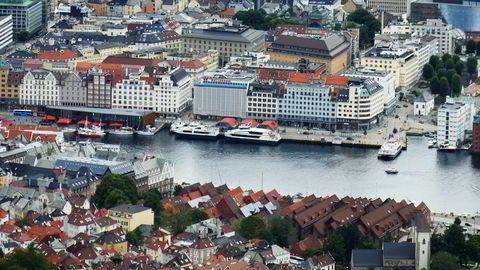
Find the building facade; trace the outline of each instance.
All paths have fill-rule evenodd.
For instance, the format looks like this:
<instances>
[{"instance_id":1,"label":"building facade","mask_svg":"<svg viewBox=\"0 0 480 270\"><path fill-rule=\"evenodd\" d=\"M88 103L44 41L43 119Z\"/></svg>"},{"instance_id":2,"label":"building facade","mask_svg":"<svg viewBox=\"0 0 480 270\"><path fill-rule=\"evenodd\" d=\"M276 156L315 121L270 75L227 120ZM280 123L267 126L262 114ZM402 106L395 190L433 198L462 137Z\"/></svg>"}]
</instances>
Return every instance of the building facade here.
<instances>
[{"instance_id":1,"label":"building facade","mask_svg":"<svg viewBox=\"0 0 480 270\"><path fill-rule=\"evenodd\" d=\"M219 52L219 59L221 67L228 62L231 56L239 56L246 52L257 52L264 51L265 45L265 32L245 27L230 27L232 28L212 29L194 29L189 33L183 35L183 53L194 51L207 52L210 50L215 50Z\"/></svg>"},{"instance_id":2,"label":"building facade","mask_svg":"<svg viewBox=\"0 0 480 270\"><path fill-rule=\"evenodd\" d=\"M96 108L112 108L112 86L113 76L109 74L94 70L87 75L86 82L87 91L86 98L86 106Z\"/></svg>"},{"instance_id":3,"label":"building facade","mask_svg":"<svg viewBox=\"0 0 480 270\"><path fill-rule=\"evenodd\" d=\"M350 64L352 54L351 43L351 36L346 33L342 34L332 34L319 39L306 37L281 35L266 49L271 61L297 63L302 59L306 59L312 62L324 64L327 66L327 71L331 74L336 74L345 70Z\"/></svg>"},{"instance_id":4,"label":"building facade","mask_svg":"<svg viewBox=\"0 0 480 270\"><path fill-rule=\"evenodd\" d=\"M470 149L471 152L474 153L479 154L480 152L480 113L477 113L474 118L473 124L472 137L472 145Z\"/></svg>"},{"instance_id":5,"label":"building facade","mask_svg":"<svg viewBox=\"0 0 480 270\"><path fill-rule=\"evenodd\" d=\"M414 100L414 106L413 104L414 110L414 115L425 116L426 116L433 110L434 106L434 101L433 97L424 95L421 95Z\"/></svg>"},{"instance_id":6,"label":"building facade","mask_svg":"<svg viewBox=\"0 0 480 270\"><path fill-rule=\"evenodd\" d=\"M151 208L141 206L137 205L123 204L124 205L119 205L108 210L108 216L119 223L122 228L128 231L132 231L141 225L153 225L154 218L154 214Z\"/></svg>"},{"instance_id":7,"label":"building facade","mask_svg":"<svg viewBox=\"0 0 480 270\"><path fill-rule=\"evenodd\" d=\"M452 146L456 147L465 140L465 131L468 130L471 125L471 107L464 103L450 101L447 97L447 102L439 107L437 117L437 141L438 145Z\"/></svg>"},{"instance_id":8,"label":"building facade","mask_svg":"<svg viewBox=\"0 0 480 270\"><path fill-rule=\"evenodd\" d=\"M11 15L13 23L13 32L20 32L25 31L30 33L34 33L41 29L43 25L43 17L42 19L43 6L42 1L34 0L35 1L25 0L2 0L0 3L0 15L3 16Z\"/></svg>"},{"instance_id":9,"label":"building facade","mask_svg":"<svg viewBox=\"0 0 480 270\"><path fill-rule=\"evenodd\" d=\"M6 16L0 16L0 51L1 51L13 42L13 22L11 14Z\"/></svg>"},{"instance_id":10,"label":"building facade","mask_svg":"<svg viewBox=\"0 0 480 270\"><path fill-rule=\"evenodd\" d=\"M280 85L274 84L275 85L263 84L250 84L247 94L247 109L246 113L248 118L253 118L259 120L269 120L277 118L277 109L278 97L284 93L285 89L284 85Z\"/></svg>"},{"instance_id":11,"label":"building facade","mask_svg":"<svg viewBox=\"0 0 480 270\"><path fill-rule=\"evenodd\" d=\"M60 88L59 93L59 101L62 106L82 106L80 107L86 106L86 102L87 100L86 95L87 91L85 83L86 81L76 72L70 72L64 80Z\"/></svg>"},{"instance_id":12,"label":"building facade","mask_svg":"<svg viewBox=\"0 0 480 270\"><path fill-rule=\"evenodd\" d=\"M396 15L409 14L409 12L411 0L397 0L389 1L373 0L369 0L371 1L367 1L367 8L390 13Z\"/></svg>"},{"instance_id":13,"label":"building facade","mask_svg":"<svg viewBox=\"0 0 480 270\"><path fill-rule=\"evenodd\" d=\"M395 80L395 88L409 89L415 83L418 77L418 59L413 51L402 49L393 50L381 48L372 48L360 57L360 66L369 69L377 71L384 71L393 73Z\"/></svg>"},{"instance_id":14,"label":"building facade","mask_svg":"<svg viewBox=\"0 0 480 270\"><path fill-rule=\"evenodd\" d=\"M255 74L245 73L238 75L226 73L209 73L203 77L198 81L194 83L193 92L194 97L193 108L194 115L201 116L233 117L244 118L247 116L247 93L249 88L249 84L255 80L256 76Z\"/></svg>"},{"instance_id":15,"label":"building facade","mask_svg":"<svg viewBox=\"0 0 480 270\"><path fill-rule=\"evenodd\" d=\"M22 82L24 75L24 71L14 71L7 62L1 62L0 65L0 104L13 105L19 103L20 91L20 86Z\"/></svg>"},{"instance_id":16,"label":"building facade","mask_svg":"<svg viewBox=\"0 0 480 270\"><path fill-rule=\"evenodd\" d=\"M445 23L440 19L428 19L423 22L419 22L411 26L413 32L418 33L422 35L428 35L436 37L438 41L438 51L442 54L446 53L453 54L455 47L454 31L452 25Z\"/></svg>"},{"instance_id":17,"label":"building facade","mask_svg":"<svg viewBox=\"0 0 480 270\"><path fill-rule=\"evenodd\" d=\"M173 163L161 158L155 158L142 161L138 161L133 164L135 175L135 183L139 192L144 192L153 189L157 189L161 193L163 197L169 197L173 194L174 167Z\"/></svg>"},{"instance_id":18,"label":"building facade","mask_svg":"<svg viewBox=\"0 0 480 270\"><path fill-rule=\"evenodd\" d=\"M24 105L43 106L59 106L59 90L61 86L61 75L45 70L33 70L26 73L20 86L20 104Z\"/></svg>"}]
</instances>

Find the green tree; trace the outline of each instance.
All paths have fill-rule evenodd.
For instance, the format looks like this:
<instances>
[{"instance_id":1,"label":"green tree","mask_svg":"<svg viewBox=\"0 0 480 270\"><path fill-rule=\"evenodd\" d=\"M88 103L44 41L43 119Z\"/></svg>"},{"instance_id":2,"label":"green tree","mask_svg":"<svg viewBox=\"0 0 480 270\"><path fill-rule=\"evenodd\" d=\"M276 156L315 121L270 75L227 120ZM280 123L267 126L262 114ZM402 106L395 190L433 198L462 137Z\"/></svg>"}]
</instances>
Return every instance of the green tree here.
<instances>
[{"instance_id":1,"label":"green tree","mask_svg":"<svg viewBox=\"0 0 480 270\"><path fill-rule=\"evenodd\" d=\"M175 185L174 189L173 196L179 196L183 189L182 186L178 185Z\"/></svg>"},{"instance_id":2,"label":"green tree","mask_svg":"<svg viewBox=\"0 0 480 270\"><path fill-rule=\"evenodd\" d=\"M443 61L445 62L445 67L447 70L452 69L455 67L455 63L454 63L453 59L449 58L447 61Z\"/></svg>"},{"instance_id":3,"label":"green tree","mask_svg":"<svg viewBox=\"0 0 480 270\"><path fill-rule=\"evenodd\" d=\"M432 270L459 270L460 268L457 257L456 257L451 254L447 252L442 251L434 254L432 257L430 268Z\"/></svg>"},{"instance_id":4,"label":"green tree","mask_svg":"<svg viewBox=\"0 0 480 270\"><path fill-rule=\"evenodd\" d=\"M240 235L248 239L261 238L266 230L267 230L267 227L264 221L260 218L252 215L246 218L242 219L240 223L240 227L239 231Z\"/></svg>"},{"instance_id":5,"label":"green tree","mask_svg":"<svg viewBox=\"0 0 480 270\"><path fill-rule=\"evenodd\" d=\"M190 209L183 211L180 212L175 214L169 218L171 228L172 228L174 234L177 234L183 232L186 228L187 227L191 225L207 219L209 218L207 214L203 211L197 208L190 208Z\"/></svg>"},{"instance_id":6,"label":"green tree","mask_svg":"<svg viewBox=\"0 0 480 270\"><path fill-rule=\"evenodd\" d=\"M477 42L476 45L476 54L477 56L480 55L480 42Z\"/></svg>"},{"instance_id":7,"label":"green tree","mask_svg":"<svg viewBox=\"0 0 480 270\"><path fill-rule=\"evenodd\" d=\"M137 228L132 231L128 232L127 231L126 238L127 242L130 243L130 244L138 247L142 245L143 243L143 236L139 228Z\"/></svg>"},{"instance_id":8,"label":"green tree","mask_svg":"<svg viewBox=\"0 0 480 270\"><path fill-rule=\"evenodd\" d=\"M136 204L138 200L138 194L137 189L133 181L129 176L123 175L112 174L108 174L97 187L96 191L91 201L95 204L97 208L107 207L105 204L107 198L115 189L119 191L117 191L111 195L109 203L114 203L114 199L118 199L120 201L125 201L125 197L127 197L129 203ZM108 206L112 206L111 204Z\"/></svg>"},{"instance_id":9,"label":"green tree","mask_svg":"<svg viewBox=\"0 0 480 270\"><path fill-rule=\"evenodd\" d=\"M31 37L31 36L30 32L26 31L22 31L20 32L15 34L15 39L21 42L25 42L29 40Z\"/></svg>"},{"instance_id":10,"label":"green tree","mask_svg":"<svg viewBox=\"0 0 480 270\"><path fill-rule=\"evenodd\" d=\"M451 59L451 55L448 53L446 53L442 55L442 61L445 63L449 60Z\"/></svg>"},{"instance_id":11,"label":"green tree","mask_svg":"<svg viewBox=\"0 0 480 270\"><path fill-rule=\"evenodd\" d=\"M116 206L120 204L130 204L132 203L127 195L124 194L124 192L116 188L112 188L114 189L110 190L102 205L102 207L109 208Z\"/></svg>"},{"instance_id":12,"label":"green tree","mask_svg":"<svg viewBox=\"0 0 480 270\"><path fill-rule=\"evenodd\" d=\"M30 247L24 250L16 250L10 255L0 259L0 269L12 270L16 269L21 270L53 270L57 268L45 259L45 257L43 256L33 248Z\"/></svg>"},{"instance_id":13,"label":"green tree","mask_svg":"<svg viewBox=\"0 0 480 270\"><path fill-rule=\"evenodd\" d=\"M456 71L453 69L449 69L446 74L447 79L448 79L450 87L452 84L452 79L454 75L457 75Z\"/></svg>"},{"instance_id":14,"label":"green tree","mask_svg":"<svg viewBox=\"0 0 480 270\"><path fill-rule=\"evenodd\" d=\"M441 251L445 251L446 249L446 243L445 243L443 235L438 234L434 233L431 238L431 253L434 254Z\"/></svg>"},{"instance_id":15,"label":"green tree","mask_svg":"<svg viewBox=\"0 0 480 270\"><path fill-rule=\"evenodd\" d=\"M393 134L394 134L398 133L398 129L397 128L393 128L393 131L392 129Z\"/></svg>"},{"instance_id":16,"label":"green tree","mask_svg":"<svg viewBox=\"0 0 480 270\"><path fill-rule=\"evenodd\" d=\"M459 62L460 61L460 57L456 54L452 56L452 60L453 60L455 64Z\"/></svg>"},{"instance_id":17,"label":"green tree","mask_svg":"<svg viewBox=\"0 0 480 270\"><path fill-rule=\"evenodd\" d=\"M147 207L150 207L154 213L155 224L160 225L165 225L166 223L166 215L165 210L161 201L162 199L162 195L157 189L153 189L143 194L143 201L144 199L143 205Z\"/></svg>"},{"instance_id":18,"label":"green tree","mask_svg":"<svg viewBox=\"0 0 480 270\"><path fill-rule=\"evenodd\" d=\"M476 73L477 71L477 62L476 58L473 57L469 57L467 60L466 67L467 65L467 72L472 75Z\"/></svg>"},{"instance_id":19,"label":"green tree","mask_svg":"<svg viewBox=\"0 0 480 270\"><path fill-rule=\"evenodd\" d=\"M446 77L442 77L439 82L439 94L442 96L447 96L449 93L449 83L447 78Z\"/></svg>"},{"instance_id":20,"label":"green tree","mask_svg":"<svg viewBox=\"0 0 480 270\"><path fill-rule=\"evenodd\" d=\"M480 235L469 235L466 244L466 249L468 253L469 254L467 254L470 260L475 263L480 263Z\"/></svg>"},{"instance_id":21,"label":"green tree","mask_svg":"<svg viewBox=\"0 0 480 270\"><path fill-rule=\"evenodd\" d=\"M345 241L340 233L333 232L327 239L327 243L325 247L325 250L331 253L332 256L334 257L335 261L343 265L347 264L346 255L345 257L347 250L346 246Z\"/></svg>"},{"instance_id":22,"label":"green tree","mask_svg":"<svg viewBox=\"0 0 480 270\"><path fill-rule=\"evenodd\" d=\"M455 65L455 69L457 73L457 74L462 75L464 69L464 65L462 61L458 61Z\"/></svg>"},{"instance_id":23,"label":"green tree","mask_svg":"<svg viewBox=\"0 0 480 270\"><path fill-rule=\"evenodd\" d=\"M25 218L23 218L19 220L16 220L15 224L19 227L22 228L29 225L28 222L29 221Z\"/></svg>"},{"instance_id":24,"label":"green tree","mask_svg":"<svg viewBox=\"0 0 480 270\"><path fill-rule=\"evenodd\" d=\"M440 69L436 71L438 72L436 72L438 77L441 78L446 76L447 74L447 70L444 68L440 68Z\"/></svg>"},{"instance_id":25,"label":"green tree","mask_svg":"<svg viewBox=\"0 0 480 270\"><path fill-rule=\"evenodd\" d=\"M441 60L437 62L435 69L438 73L439 70L445 69L445 67L443 61L441 61Z\"/></svg>"},{"instance_id":26,"label":"green tree","mask_svg":"<svg viewBox=\"0 0 480 270\"><path fill-rule=\"evenodd\" d=\"M323 248L319 247L317 248L309 248L300 254L302 257L307 258L311 257L324 253L324 252Z\"/></svg>"},{"instance_id":27,"label":"green tree","mask_svg":"<svg viewBox=\"0 0 480 270\"><path fill-rule=\"evenodd\" d=\"M451 85L453 93L457 96L459 96L461 94L462 86L462 79L458 74L454 74L452 78L452 82Z\"/></svg>"},{"instance_id":28,"label":"green tree","mask_svg":"<svg viewBox=\"0 0 480 270\"><path fill-rule=\"evenodd\" d=\"M291 220L289 219L278 216L275 216L269 220L269 231L271 232L272 238L272 243L284 247L288 247L289 245L288 238L290 234L293 230L293 225Z\"/></svg>"},{"instance_id":29,"label":"green tree","mask_svg":"<svg viewBox=\"0 0 480 270\"><path fill-rule=\"evenodd\" d=\"M440 90L440 84L439 80L437 76L434 76L430 81L430 87L432 94L439 94Z\"/></svg>"},{"instance_id":30,"label":"green tree","mask_svg":"<svg viewBox=\"0 0 480 270\"><path fill-rule=\"evenodd\" d=\"M381 25L380 21L379 21L370 13L364 9L359 9L347 16L347 20L362 25L360 28L360 46L363 48L373 45L375 43L373 42L375 35L375 33L380 31Z\"/></svg>"},{"instance_id":31,"label":"green tree","mask_svg":"<svg viewBox=\"0 0 480 270\"><path fill-rule=\"evenodd\" d=\"M434 76L434 70L431 64L428 63L424 65L423 70L423 75L424 79L429 80Z\"/></svg>"},{"instance_id":32,"label":"green tree","mask_svg":"<svg viewBox=\"0 0 480 270\"><path fill-rule=\"evenodd\" d=\"M465 261L467 256L466 253L466 241L463 228L460 224L461 224L460 219L456 218L454 224L450 225L445 232L444 237L446 251L453 255L457 257L462 261Z\"/></svg>"},{"instance_id":33,"label":"green tree","mask_svg":"<svg viewBox=\"0 0 480 270\"><path fill-rule=\"evenodd\" d=\"M429 60L429 64L432 65L433 68L436 69L436 67L439 61L439 57L435 55L432 55Z\"/></svg>"},{"instance_id":34,"label":"green tree","mask_svg":"<svg viewBox=\"0 0 480 270\"><path fill-rule=\"evenodd\" d=\"M462 50L462 49L461 45L457 45L455 48L455 54L461 54Z\"/></svg>"},{"instance_id":35,"label":"green tree","mask_svg":"<svg viewBox=\"0 0 480 270\"><path fill-rule=\"evenodd\" d=\"M476 53L476 44L474 40L470 39L470 41L469 39L466 45L466 52L467 54Z\"/></svg>"},{"instance_id":36,"label":"green tree","mask_svg":"<svg viewBox=\"0 0 480 270\"><path fill-rule=\"evenodd\" d=\"M258 29L265 29L267 28L266 19L267 13L262 9L257 10L249 9L251 10L241 11L237 12L234 16L234 19L242 21L243 24Z\"/></svg>"}]
</instances>

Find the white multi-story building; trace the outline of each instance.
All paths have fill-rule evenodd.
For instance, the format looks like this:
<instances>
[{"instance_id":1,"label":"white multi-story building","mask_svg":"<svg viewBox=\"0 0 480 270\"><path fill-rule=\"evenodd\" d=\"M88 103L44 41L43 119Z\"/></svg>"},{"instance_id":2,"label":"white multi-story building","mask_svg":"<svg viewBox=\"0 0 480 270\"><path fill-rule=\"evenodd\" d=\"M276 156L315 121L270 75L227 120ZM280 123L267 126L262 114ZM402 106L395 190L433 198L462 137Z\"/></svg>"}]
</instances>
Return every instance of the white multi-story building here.
<instances>
[{"instance_id":1,"label":"white multi-story building","mask_svg":"<svg viewBox=\"0 0 480 270\"><path fill-rule=\"evenodd\" d=\"M419 69L417 56L414 52L407 49L396 49L372 48L363 54L360 58L360 66L369 69L377 71L384 71L393 73L395 80L395 88L401 88L408 89L415 83L418 78L418 73Z\"/></svg>"},{"instance_id":2,"label":"white multi-story building","mask_svg":"<svg viewBox=\"0 0 480 270\"><path fill-rule=\"evenodd\" d=\"M428 19L425 21L419 22L415 24L393 24L388 26L383 30L384 34L413 34L415 33L420 36L427 35L432 36L437 38L438 42L438 53L441 54L447 53L451 54L454 52L454 48L456 36L455 29L450 25L445 23L440 19Z\"/></svg>"},{"instance_id":3,"label":"white multi-story building","mask_svg":"<svg viewBox=\"0 0 480 270\"><path fill-rule=\"evenodd\" d=\"M372 79L364 79L351 78L342 85L304 84L289 84L285 93L278 98L278 119L284 122L288 122L292 124L296 124L322 127L330 129L367 129L379 121L379 117L384 111L384 88Z\"/></svg>"},{"instance_id":4,"label":"white multi-story building","mask_svg":"<svg viewBox=\"0 0 480 270\"><path fill-rule=\"evenodd\" d=\"M455 102L447 97L446 103L440 106L438 110L437 119L437 141L439 145L445 145L456 146L465 139L465 131L471 129L473 124L472 118L473 114L472 107L467 104L459 102Z\"/></svg>"},{"instance_id":5,"label":"white multi-story building","mask_svg":"<svg viewBox=\"0 0 480 270\"><path fill-rule=\"evenodd\" d=\"M344 75L350 78L366 78L371 79L378 83L379 85L383 87L384 105L384 109L386 113L394 109L394 106L396 102L395 87L395 78L391 72L379 71L372 70L368 69L350 69L345 72Z\"/></svg>"},{"instance_id":6,"label":"white multi-story building","mask_svg":"<svg viewBox=\"0 0 480 270\"><path fill-rule=\"evenodd\" d=\"M285 89L284 84L250 84L247 94L247 117L262 120L268 120L277 118L277 109L278 97L284 93Z\"/></svg>"},{"instance_id":7,"label":"white multi-story building","mask_svg":"<svg viewBox=\"0 0 480 270\"><path fill-rule=\"evenodd\" d=\"M5 16L0 16L0 50L4 49L6 47L13 42L13 26L12 15L9 15Z\"/></svg>"},{"instance_id":8,"label":"white multi-story building","mask_svg":"<svg viewBox=\"0 0 480 270\"><path fill-rule=\"evenodd\" d=\"M158 67L153 74L141 73L130 74L129 77L120 81L114 86L112 98L113 108L124 109L149 110L168 115L176 115L186 109L191 104L192 98L192 82L191 78L183 68Z\"/></svg>"},{"instance_id":9,"label":"white multi-story building","mask_svg":"<svg viewBox=\"0 0 480 270\"><path fill-rule=\"evenodd\" d=\"M409 14L410 10L410 6L411 0L391 0L387 1L379 0L369 0L371 1L367 1L367 8L380 11L384 11L395 15Z\"/></svg>"},{"instance_id":10,"label":"white multi-story building","mask_svg":"<svg viewBox=\"0 0 480 270\"><path fill-rule=\"evenodd\" d=\"M250 73L244 73L238 74L227 72L222 72L220 73L208 73L198 81L194 83L193 90L194 99L193 104L193 111L195 115L200 116L236 117L243 118L247 117L247 93L249 86L256 78L256 74Z\"/></svg>"},{"instance_id":11,"label":"white multi-story building","mask_svg":"<svg viewBox=\"0 0 480 270\"><path fill-rule=\"evenodd\" d=\"M26 73L24 77L21 85L20 86L20 104L24 105L47 106L59 106L59 90L61 86L60 83L60 75L46 70L33 70Z\"/></svg>"}]
</instances>

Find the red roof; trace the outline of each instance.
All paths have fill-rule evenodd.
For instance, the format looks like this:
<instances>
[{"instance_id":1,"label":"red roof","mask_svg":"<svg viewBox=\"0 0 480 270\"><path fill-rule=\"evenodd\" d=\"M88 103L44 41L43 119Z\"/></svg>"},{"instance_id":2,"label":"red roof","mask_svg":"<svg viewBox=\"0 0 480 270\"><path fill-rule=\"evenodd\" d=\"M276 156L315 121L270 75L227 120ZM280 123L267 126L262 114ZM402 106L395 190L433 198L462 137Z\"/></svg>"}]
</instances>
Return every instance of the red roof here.
<instances>
[{"instance_id":1,"label":"red roof","mask_svg":"<svg viewBox=\"0 0 480 270\"><path fill-rule=\"evenodd\" d=\"M198 59L194 59L194 60L185 61L175 60L169 60L167 61L170 65L183 68L186 69L200 69L205 68L205 64L199 60Z\"/></svg>"},{"instance_id":2,"label":"red roof","mask_svg":"<svg viewBox=\"0 0 480 270\"><path fill-rule=\"evenodd\" d=\"M62 49L64 50L56 51L48 51L41 53L40 52L37 56L38 59L51 60L49 61L67 60L76 58L77 56L74 52L68 49Z\"/></svg>"},{"instance_id":3,"label":"red roof","mask_svg":"<svg viewBox=\"0 0 480 270\"><path fill-rule=\"evenodd\" d=\"M265 127L272 129L270 130L274 130L278 128L278 123L276 121L272 120L267 120L263 122L261 122L263 123L259 125Z\"/></svg>"},{"instance_id":4,"label":"red roof","mask_svg":"<svg viewBox=\"0 0 480 270\"><path fill-rule=\"evenodd\" d=\"M167 248L168 246L168 242L164 241L160 241L158 240L156 241L150 242L147 247L150 249L155 250L159 250L159 249L163 250Z\"/></svg>"},{"instance_id":5,"label":"red roof","mask_svg":"<svg viewBox=\"0 0 480 270\"><path fill-rule=\"evenodd\" d=\"M45 115L43 118L43 120L50 121L55 121L56 119L56 117L51 115Z\"/></svg>"},{"instance_id":6,"label":"red roof","mask_svg":"<svg viewBox=\"0 0 480 270\"><path fill-rule=\"evenodd\" d=\"M332 76L327 76L325 79L325 84L328 85L332 85L347 86L348 84L348 77L344 76L334 75L330 75Z\"/></svg>"},{"instance_id":7,"label":"red roof","mask_svg":"<svg viewBox=\"0 0 480 270\"><path fill-rule=\"evenodd\" d=\"M242 121L241 124L243 124L247 125L251 127L256 127L258 124L256 120L254 119L246 119Z\"/></svg>"},{"instance_id":8,"label":"red roof","mask_svg":"<svg viewBox=\"0 0 480 270\"><path fill-rule=\"evenodd\" d=\"M289 83L311 83L312 81L311 74L305 73L290 73L290 76L288 80Z\"/></svg>"},{"instance_id":9,"label":"red roof","mask_svg":"<svg viewBox=\"0 0 480 270\"><path fill-rule=\"evenodd\" d=\"M60 118L57 122L57 124L62 124L67 125L71 123L72 121L72 119L68 118Z\"/></svg>"},{"instance_id":10,"label":"red roof","mask_svg":"<svg viewBox=\"0 0 480 270\"><path fill-rule=\"evenodd\" d=\"M79 125L90 125L93 123L90 121L86 120L82 120L77 123Z\"/></svg>"},{"instance_id":11,"label":"red roof","mask_svg":"<svg viewBox=\"0 0 480 270\"><path fill-rule=\"evenodd\" d=\"M7 216L7 212L4 210L0 208L0 218L5 218Z\"/></svg>"},{"instance_id":12,"label":"red roof","mask_svg":"<svg viewBox=\"0 0 480 270\"><path fill-rule=\"evenodd\" d=\"M227 17L230 18L234 16L236 12L234 8L227 8L221 12L218 13L219 16L223 18Z\"/></svg>"}]
</instances>

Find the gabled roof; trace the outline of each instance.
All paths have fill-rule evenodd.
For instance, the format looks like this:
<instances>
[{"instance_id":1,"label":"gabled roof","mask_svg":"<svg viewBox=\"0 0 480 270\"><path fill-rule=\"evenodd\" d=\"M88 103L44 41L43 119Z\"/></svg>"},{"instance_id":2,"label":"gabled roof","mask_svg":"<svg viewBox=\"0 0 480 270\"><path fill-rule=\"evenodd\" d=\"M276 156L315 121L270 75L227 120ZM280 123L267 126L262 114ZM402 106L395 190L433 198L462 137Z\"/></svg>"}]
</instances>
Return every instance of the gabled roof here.
<instances>
[{"instance_id":1,"label":"gabled roof","mask_svg":"<svg viewBox=\"0 0 480 270\"><path fill-rule=\"evenodd\" d=\"M116 235L116 234L109 232L105 232L94 242L97 244L116 244L125 242L127 240L125 240L121 237Z\"/></svg>"},{"instance_id":2,"label":"gabled roof","mask_svg":"<svg viewBox=\"0 0 480 270\"><path fill-rule=\"evenodd\" d=\"M415 249L416 245L415 243L402 242L400 243L384 243L383 256L384 259L405 260L415 260L416 253Z\"/></svg>"},{"instance_id":3,"label":"gabled roof","mask_svg":"<svg viewBox=\"0 0 480 270\"><path fill-rule=\"evenodd\" d=\"M146 207L139 205L124 204L113 207L109 210L114 211L126 213L137 213L149 210L151 210L151 208Z\"/></svg>"},{"instance_id":4,"label":"gabled roof","mask_svg":"<svg viewBox=\"0 0 480 270\"><path fill-rule=\"evenodd\" d=\"M198 239L190 246L189 247L189 248L196 249L202 249L211 248L215 247L215 245L211 240L207 239Z\"/></svg>"},{"instance_id":5,"label":"gabled roof","mask_svg":"<svg viewBox=\"0 0 480 270\"><path fill-rule=\"evenodd\" d=\"M68 60L76 58L77 56L74 52L68 49L62 49L64 50L56 51L48 51L40 53L37 56L38 59L49 60L53 61Z\"/></svg>"},{"instance_id":6,"label":"gabled roof","mask_svg":"<svg viewBox=\"0 0 480 270\"><path fill-rule=\"evenodd\" d=\"M383 267L383 252L382 250L370 249L354 249L356 250L352 250L352 266L355 267Z\"/></svg>"}]
</instances>

